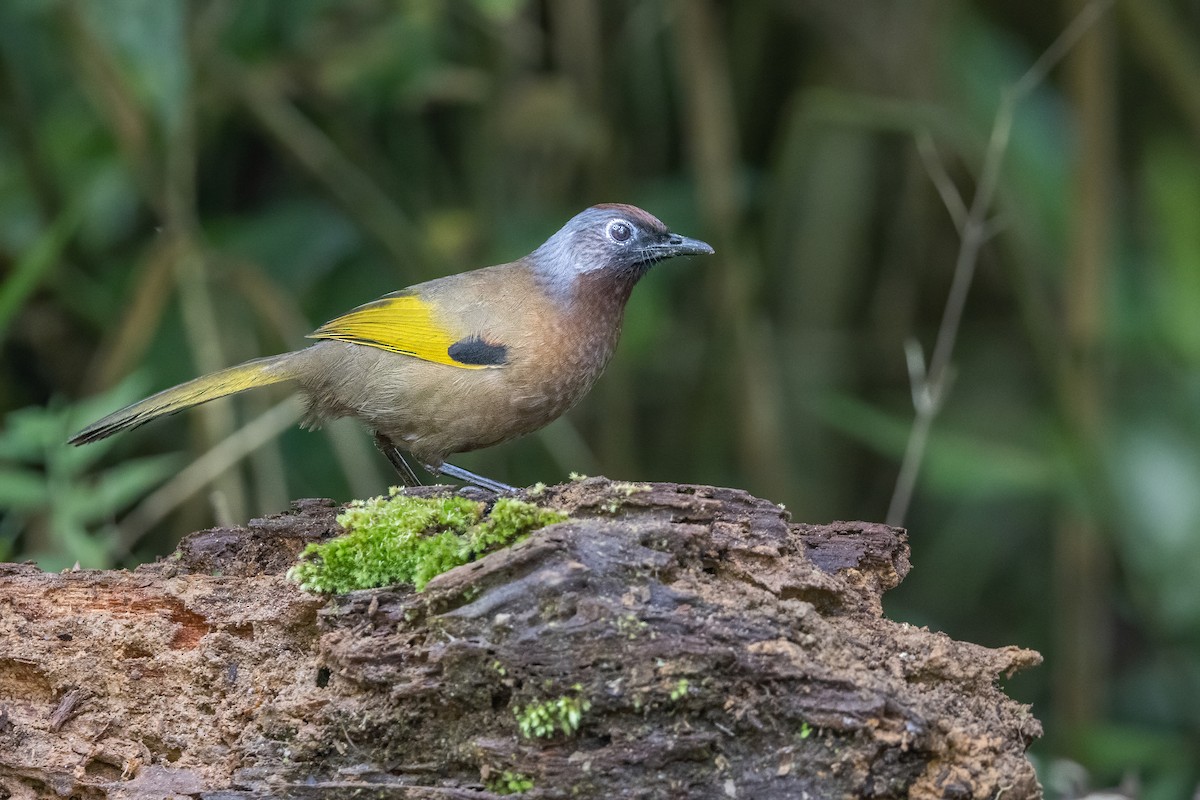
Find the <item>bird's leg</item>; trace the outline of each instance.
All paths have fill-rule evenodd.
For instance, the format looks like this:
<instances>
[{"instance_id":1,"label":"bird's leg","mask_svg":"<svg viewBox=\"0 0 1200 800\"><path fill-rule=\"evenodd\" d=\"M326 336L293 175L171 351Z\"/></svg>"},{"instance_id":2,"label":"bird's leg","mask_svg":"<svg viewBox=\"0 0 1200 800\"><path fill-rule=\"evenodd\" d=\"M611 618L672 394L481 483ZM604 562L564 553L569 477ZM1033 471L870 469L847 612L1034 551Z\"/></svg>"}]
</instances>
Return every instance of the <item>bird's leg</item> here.
<instances>
[{"instance_id":1,"label":"bird's leg","mask_svg":"<svg viewBox=\"0 0 1200 800\"><path fill-rule=\"evenodd\" d=\"M411 467L404 458L399 449L386 437L379 433L375 433L375 443L377 447L387 458L399 474L405 486L410 487L420 486L421 482Z\"/></svg>"},{"instance_id":2,"label":"bird's leg","mask_svg":"<svg viewBox=\"0 0 1200 800\"><path fill-rule=\"evenodd\" d=\"M478 487L488 490L497 494L508 493L514 493L518 490L507 484L493 480L448 463L444 462L438 466L422 464L426 470L435 475L443 475L458 479Z\"/></svg>"},{"instance_id":3,"label":"bird's leg","mask_svg":"<svg viewBox=\"0 0 1200 800\"><path fill-rule=\"evenodd\" d=\"M442 475L454 478L497 494L506 493L515 493L517 489L507 484L493 480L448 463L443 463L436 466L422 463L421 466L432 475ZM413 487L423 485L401 452L391 440L379 433L375 433L375 444L397 471L406 486Z\"/></svg>"}]
</instances>

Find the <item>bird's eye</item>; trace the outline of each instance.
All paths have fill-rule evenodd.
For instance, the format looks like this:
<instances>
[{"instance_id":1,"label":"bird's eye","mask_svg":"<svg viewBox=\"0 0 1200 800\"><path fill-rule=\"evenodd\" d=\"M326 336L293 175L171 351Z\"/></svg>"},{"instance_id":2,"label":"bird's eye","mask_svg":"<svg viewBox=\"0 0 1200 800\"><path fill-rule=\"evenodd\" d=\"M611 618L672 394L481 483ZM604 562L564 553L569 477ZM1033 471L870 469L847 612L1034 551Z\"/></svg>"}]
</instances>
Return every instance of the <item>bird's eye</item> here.
<instances>
[{"instance_id":1,"label":"bird's eye","mask_svg":"<svg viewBox=\"0 0 1200 800\"><path fill-rule=\"evenodd\" d=\"M614 220L608 224L606 233L609 238L615 242L620 243L625 243L633 236L633 228L626 222L619 220Z\"/></svg>"}]
</instances>

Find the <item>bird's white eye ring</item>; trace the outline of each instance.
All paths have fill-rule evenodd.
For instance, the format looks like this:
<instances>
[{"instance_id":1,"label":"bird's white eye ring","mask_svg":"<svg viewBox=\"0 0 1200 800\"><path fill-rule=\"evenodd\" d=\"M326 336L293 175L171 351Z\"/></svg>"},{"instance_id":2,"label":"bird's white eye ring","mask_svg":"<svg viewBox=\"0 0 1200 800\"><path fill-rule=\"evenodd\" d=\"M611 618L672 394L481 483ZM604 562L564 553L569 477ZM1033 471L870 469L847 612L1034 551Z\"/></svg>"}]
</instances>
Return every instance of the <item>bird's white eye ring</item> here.
<instances>
[{"instance_id":1,"label":"bird's white eye ring","mask_svg":"<svg viewBox=\"0 0 1200 800\"><path fill-rule=\"evenodd\" d=\"M633 229L631 225L623 220L618 219L610 222L606 229L606 234L611 240L620 244L624 244L632 238L633 234Z\"/></svg>"}]
</instances>

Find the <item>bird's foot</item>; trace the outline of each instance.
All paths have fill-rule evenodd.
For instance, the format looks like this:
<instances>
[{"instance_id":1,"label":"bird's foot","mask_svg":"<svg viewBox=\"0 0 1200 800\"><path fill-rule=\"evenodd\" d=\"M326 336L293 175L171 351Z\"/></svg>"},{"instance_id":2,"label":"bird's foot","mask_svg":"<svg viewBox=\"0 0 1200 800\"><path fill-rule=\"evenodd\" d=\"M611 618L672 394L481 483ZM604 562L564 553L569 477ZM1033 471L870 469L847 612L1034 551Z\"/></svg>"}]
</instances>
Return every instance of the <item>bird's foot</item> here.
<instances>
[{"instance_id":1,"label":"bird's foot","mask_svg":"<svg viewBox=\"0 0 1200 800\"><path fill-rule=\"evenodd\" d=\"M515 493L517 489L507 484L485 477L448 463L443 463L437 466L425 465L426 470L434 474L443 475L461 480L474 486L487 490L496 494Z\"/></svg>"}]
</instances>

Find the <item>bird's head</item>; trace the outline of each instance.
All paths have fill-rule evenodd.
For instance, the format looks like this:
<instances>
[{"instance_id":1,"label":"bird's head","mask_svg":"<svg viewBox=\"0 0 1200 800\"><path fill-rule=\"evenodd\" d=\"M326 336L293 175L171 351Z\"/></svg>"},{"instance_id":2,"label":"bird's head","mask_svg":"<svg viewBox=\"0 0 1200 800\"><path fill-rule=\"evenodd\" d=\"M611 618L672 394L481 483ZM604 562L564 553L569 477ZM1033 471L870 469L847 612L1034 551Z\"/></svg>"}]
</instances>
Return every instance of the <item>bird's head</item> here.
<instances>
[{"instance_id":1,"label":"bird's head","mask_svg":"<svg viewBox=\"0 0 1200 800\"><path fill-rule=\"evenodd\" d=\"M528 257L536 270L552 283L559 286L571 285L582 276L611 277L632 284L656 262L682 255L713 254L713 248L704 242L673 233L658 218L635 206L620 204L603 204L589 208L574 217Z\"/></svg>"}]
</instances>

